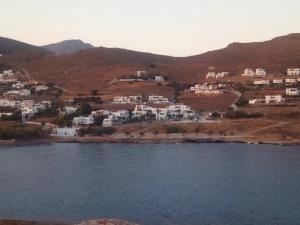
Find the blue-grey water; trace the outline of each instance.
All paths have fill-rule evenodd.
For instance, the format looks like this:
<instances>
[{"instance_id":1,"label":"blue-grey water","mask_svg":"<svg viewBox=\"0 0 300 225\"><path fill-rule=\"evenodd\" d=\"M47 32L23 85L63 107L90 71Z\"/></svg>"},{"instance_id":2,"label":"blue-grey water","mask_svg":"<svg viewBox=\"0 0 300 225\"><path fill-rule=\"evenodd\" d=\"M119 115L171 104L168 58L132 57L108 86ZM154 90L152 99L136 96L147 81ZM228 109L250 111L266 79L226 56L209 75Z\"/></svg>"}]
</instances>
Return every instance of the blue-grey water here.
<instances>
[{"instance_id":1,"label":"blue-grey water","mask_svg":"<svg viewBox=\"0 0 300 225\"><path fill-rule=\"evenodd\" d=\"M296 146L253 145L237 144L160 144L156 145L148 144L141 145L129 144L55 144L47 145L16 147L0 147L0 218L10 218L72 222L95 218L120 218L147 225L295 225L300 224L300 148Z\"/></svg>"}]
</instances>

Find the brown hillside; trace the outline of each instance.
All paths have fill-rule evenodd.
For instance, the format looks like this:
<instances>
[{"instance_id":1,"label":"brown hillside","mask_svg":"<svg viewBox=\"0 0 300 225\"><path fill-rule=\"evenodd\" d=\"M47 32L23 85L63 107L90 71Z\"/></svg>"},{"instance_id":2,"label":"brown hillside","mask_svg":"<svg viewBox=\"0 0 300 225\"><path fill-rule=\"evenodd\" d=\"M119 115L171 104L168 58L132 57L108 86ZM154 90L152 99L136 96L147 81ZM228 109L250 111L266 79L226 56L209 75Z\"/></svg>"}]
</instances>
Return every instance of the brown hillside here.
<instances>
[{"instance_id":1,"label":"brown hillside","mask_svg":"<svg viewBox=\"0 0 300 225\"><path fill-rule=\"evenodd\" d=\"M98 89L105 94L105 91L108 87L108 82L120 75L135 73L136 70L149 70L149 64L156 64L156 70L170 76L168 77L178 82L192 83L203 79L208 67L213 66L219 71L229 71L233 75L240 74L243 68L248 67L263 67L269 72L280 73L284 73L287 67L300 66L300 34L290 34L290 35L279 37L265 42L247 43L234 43L229 45L223 49L212 51L199 55L181 58L158 55L115 48L105 48L103 47L85 50L72 54L60 56L50 56L42 57L36 60L18 60L18 58L10 58L0 59L0 65L3 60L12 64L17 67L25 68L35 79L48 82L53 82L61 85L67 89L77 92L82 91L84 92L93 89ZM155 87L152 92L155 94ZM122 94L121 88L119 93Z\"/></svg>"}]
</instances>

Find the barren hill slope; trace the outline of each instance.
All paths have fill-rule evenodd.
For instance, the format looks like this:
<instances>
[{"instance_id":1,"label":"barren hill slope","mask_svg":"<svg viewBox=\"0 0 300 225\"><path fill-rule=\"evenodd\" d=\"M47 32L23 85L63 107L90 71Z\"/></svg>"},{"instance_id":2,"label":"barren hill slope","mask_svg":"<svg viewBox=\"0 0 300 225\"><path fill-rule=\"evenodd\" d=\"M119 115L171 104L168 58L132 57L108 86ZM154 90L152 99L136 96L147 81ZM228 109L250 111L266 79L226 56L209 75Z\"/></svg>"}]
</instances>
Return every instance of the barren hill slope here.
<instances>
[{"instance_id":1,"label":"barren hill slope","mask_svg":"<svg viewBox=\"0 0 300 225\"><path fill-rule=\"evenodd\" d=\"M115 48L106 48L102 47L83 50L79 52L66 55L41 57L35 60L18 60L16 57L11 63L17 67L26 68L35 79L44 81L57 83L67 88L76 91L87 91L94 88L103 89L107 88L107 84L115 77L126 74L131 74L138 70L149 70L149 64L156 64L155 70L165 74L175 81L188 83L195 82L204 77L208 67L214 66L219 71L229 71L233 75L240 74L243 68L248 67L263 67L269 72L285 72L286 67L300 67L300 34L290 34L290 35L279 37L265 42L247 43L233 43L222 49L194 56L178 58Z\"/></svg>"}]
</instances>

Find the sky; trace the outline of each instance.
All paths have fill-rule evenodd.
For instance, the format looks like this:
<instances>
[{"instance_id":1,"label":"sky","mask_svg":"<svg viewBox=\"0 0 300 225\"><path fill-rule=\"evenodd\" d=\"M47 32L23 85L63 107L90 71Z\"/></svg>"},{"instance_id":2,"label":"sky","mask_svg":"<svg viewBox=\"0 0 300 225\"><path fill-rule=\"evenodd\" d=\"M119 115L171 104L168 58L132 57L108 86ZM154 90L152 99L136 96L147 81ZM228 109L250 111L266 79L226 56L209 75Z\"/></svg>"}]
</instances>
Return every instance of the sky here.
<instances>
[{"instance_id":1,"label":"sky","mask_svg":"<svg viewBox=\"0 0 300 225\"><path fill-rule=\"evenodd\" d=\"M226 47L231 42L248 42L268 40L278 36L300 32L300 0L294 0L25 0L0 0L0 36L6 37L36 45L43 45L69 39L80 39L96 46L115 47L175 56L186 56L199 54L208 51Z\"/></svg>"}]
</instances>

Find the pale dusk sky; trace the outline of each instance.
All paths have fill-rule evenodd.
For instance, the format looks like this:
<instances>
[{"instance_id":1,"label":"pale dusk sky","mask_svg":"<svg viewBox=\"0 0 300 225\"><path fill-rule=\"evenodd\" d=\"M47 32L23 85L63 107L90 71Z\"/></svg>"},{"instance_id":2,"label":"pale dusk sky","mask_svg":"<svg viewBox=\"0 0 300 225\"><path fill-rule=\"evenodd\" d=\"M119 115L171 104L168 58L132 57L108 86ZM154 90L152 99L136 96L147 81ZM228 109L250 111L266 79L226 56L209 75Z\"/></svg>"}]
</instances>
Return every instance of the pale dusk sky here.
<instances>
[{"instance_id":1,"label":"pale dusk sky","mask_svg":"<svg viewBox=\"0 0 300 225\"><path fill-rule=\"evenodd\" d=\"M0 0L1 5L0 22L0 36L6 37L36 45L42 45L57 42L68 39L80 39L96 46L117 47L141 51L177 56L184 56L193 55L216 49L222 48L233 42L243 42L262 41L287 34L300 32L300 0L294 0L158 0L25 0Z\"/></svg>"}]
</instances>

